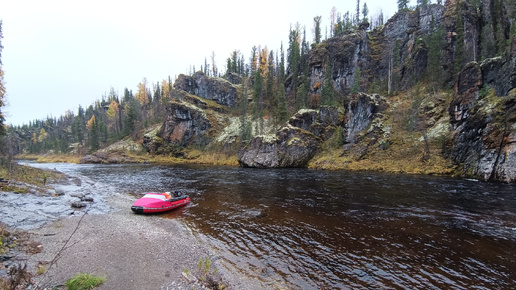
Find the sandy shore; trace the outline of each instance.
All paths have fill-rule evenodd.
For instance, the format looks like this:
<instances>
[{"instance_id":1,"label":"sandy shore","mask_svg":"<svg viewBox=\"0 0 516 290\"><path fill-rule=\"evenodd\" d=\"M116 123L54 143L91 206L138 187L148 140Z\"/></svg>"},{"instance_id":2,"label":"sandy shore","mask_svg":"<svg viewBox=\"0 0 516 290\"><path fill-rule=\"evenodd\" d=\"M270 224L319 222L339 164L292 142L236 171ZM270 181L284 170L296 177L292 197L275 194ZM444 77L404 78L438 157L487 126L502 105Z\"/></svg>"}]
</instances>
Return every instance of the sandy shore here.
<instances>
[{"instance_id":1,"label":"sandy shore","mask_svg":"<svg viewBox=\"0 0 516 290\"><path fill-rule=\"evenodd\" d=\"M51 262L69 239L67 245L56 261L44 274L33 278L39 287L50 289L56 286L60 287L69 279L79 273L89 273L106 277L106 283L95 289L192 289L193 284L187 285L181 281L183 269L195 270L200 258L209 257L213 260L217 260L199 240L179 221L158 216L134 215L129 208L132 202L128 197L112 197L107 202L116 209L113 213L95 215L90 214L67 217L45 226L31 231L33 240L41 243L43 247L42 252L29 257L29 263L34 265L40 262ZM249 281L243 282L240 276L225 273L223 279L232 289L259 289Z\"/></svg>"}]
</instances>

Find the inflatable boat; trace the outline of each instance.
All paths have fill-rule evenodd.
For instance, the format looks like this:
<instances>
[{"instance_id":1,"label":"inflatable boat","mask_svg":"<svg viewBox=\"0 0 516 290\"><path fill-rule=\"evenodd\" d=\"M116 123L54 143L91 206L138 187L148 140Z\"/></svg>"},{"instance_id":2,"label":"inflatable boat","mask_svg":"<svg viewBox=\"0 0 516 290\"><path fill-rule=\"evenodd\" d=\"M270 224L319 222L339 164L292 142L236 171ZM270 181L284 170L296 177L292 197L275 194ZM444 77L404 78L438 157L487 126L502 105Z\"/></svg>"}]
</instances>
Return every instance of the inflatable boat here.
<instances>
[{"instance_id":1,"label":"inflatable boat","mask_svg":"<svg viewBox=\"0 0 516 290\"><path fill-rule=\"evenodd\" d=\"M186 195L184 195L180 192L177 191L172 194L170 192L158 193L147 193L141 198L135 201L131 208L132 211L139 214L144 213L156 213L168 211L178 207L184 206L190 203L190 198Z\"/></svg>"}]
</instances>

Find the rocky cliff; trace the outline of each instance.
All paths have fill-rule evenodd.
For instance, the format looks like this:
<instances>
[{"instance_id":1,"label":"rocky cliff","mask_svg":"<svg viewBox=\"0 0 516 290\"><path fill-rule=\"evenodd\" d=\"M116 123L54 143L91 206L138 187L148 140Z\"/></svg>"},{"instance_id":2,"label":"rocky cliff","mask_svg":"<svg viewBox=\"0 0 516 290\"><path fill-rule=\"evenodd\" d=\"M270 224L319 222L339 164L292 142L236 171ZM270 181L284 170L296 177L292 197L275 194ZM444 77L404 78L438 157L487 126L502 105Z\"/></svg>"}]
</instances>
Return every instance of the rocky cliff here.
<instances>
[{"instance_id":1,"label":"rocky cliff","mask_svg":"<svg viewBox=\"0 0 516 290\"><path fill-rule=\"evenodd\" d=\"M306 56L308 67L309 95L321 95L327 66L331 69L333 86L339 97L340 116L337 108L327 107L299 111L274 134L255 136L238 151L238 161L241 166L266 168L275 167L305 167L321 150L322 144L340 134L340 155L348 158L346 162L371 158L373 150L381 150L387 155L394 148L411 147L405 152L422 156L417 159L428 165L430 154L440 154L459 167L461 175L484 179L511 182L516 181L516 112L516 40L511 35L511 28L515 30L516 4L507 0L491 0L481 1L447 0L444 5L432 4L412 11L406 10L397 13L382 26L369 31L366 22L355 31L330 38L315 46ZM215 135L230 136L234 142L240 134L240 129L224 130L225 125L239 123L228 119L226 113L238 103L239 91L240 76L229 73L227 81L207 76L199 72L191 76L181 75L174 84L176 99L167 106L167 117L157 138L147 137L146 148L156 153L168 143L186 147L196 143L227 142ZM438 85L429 82L430 57L434 44L431 40L436 34L439 47L437 74ZM351 93L354 86L361 91L377 91L389 93L394 96L384 97L377 94ZM285 83L287 92L293 92L292 76L288 76Z\"/></svg>"},{"instance_id":2,"label":"rocky cliff","mask_svg":"<svg viewBox=\"0 0 516 290\"><path fill-rule=\"evenodd\" d=\"M183 75L179 75L174 84L174 88L205 99L212 100L221 105L233 107L237 104L237 91L235 86L231 83L223 79L210 77L199 71L192 76Z\"/></svg>"}]
</instances>

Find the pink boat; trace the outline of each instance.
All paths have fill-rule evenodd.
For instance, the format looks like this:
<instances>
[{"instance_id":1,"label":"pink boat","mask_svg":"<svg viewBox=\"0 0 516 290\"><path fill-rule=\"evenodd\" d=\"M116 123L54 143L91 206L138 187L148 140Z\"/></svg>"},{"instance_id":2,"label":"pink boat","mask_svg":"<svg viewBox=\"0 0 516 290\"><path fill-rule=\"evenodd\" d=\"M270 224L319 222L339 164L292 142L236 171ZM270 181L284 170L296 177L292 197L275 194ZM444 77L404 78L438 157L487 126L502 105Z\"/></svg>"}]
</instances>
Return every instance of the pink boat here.
<instances>
[{"instance_id":1,"label":"pink boat","mask_svg":"<svg viewBox=\"0 0 516 290\"><path fill-rule=\"evenodd\" d=\"M132 211L139 214L142 213L157 213L166 211L171 210L178 207L184 206L190 203L190 198L186 195L184 195L180 192L176 191L172 196L169 192L161 193L147 193L141 198L135 201L131 208Z\"/></svg>"}]
</instances>

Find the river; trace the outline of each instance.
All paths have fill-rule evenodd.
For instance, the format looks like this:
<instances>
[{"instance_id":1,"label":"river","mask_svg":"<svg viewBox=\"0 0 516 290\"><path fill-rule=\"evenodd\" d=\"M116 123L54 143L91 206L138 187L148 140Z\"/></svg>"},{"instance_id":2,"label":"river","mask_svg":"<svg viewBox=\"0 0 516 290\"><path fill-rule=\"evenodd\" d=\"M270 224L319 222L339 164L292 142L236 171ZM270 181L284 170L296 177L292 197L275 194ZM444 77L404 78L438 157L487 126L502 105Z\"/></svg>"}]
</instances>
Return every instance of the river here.
<instances>
[{"instance_id":1,"label":"river","mask_svg":"<svg viewBox=\"0 0 516 290\"><path fill-rule=\"evenodd\" d=\"M512 288L516 283L516 185L440 177L362 172L328 171L301 169L271 169L267 170L195 165L162 166L158 165L106 165L32 164L37 167L57 169L67 174L85 176L101 189L136 196L143 192L180 190L192 197L192 203L185 208L149 218L173 218L181 220L221 258L229 268L261 281L265 287L278 289L377 288L414 288L495 289Z\"/></svg>"}]
</instances>

